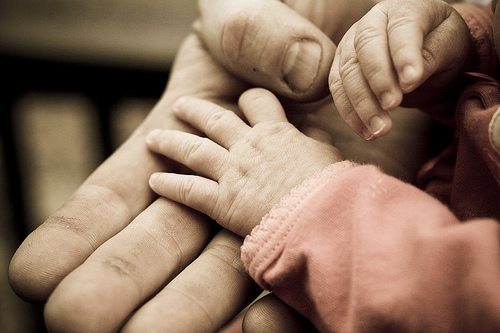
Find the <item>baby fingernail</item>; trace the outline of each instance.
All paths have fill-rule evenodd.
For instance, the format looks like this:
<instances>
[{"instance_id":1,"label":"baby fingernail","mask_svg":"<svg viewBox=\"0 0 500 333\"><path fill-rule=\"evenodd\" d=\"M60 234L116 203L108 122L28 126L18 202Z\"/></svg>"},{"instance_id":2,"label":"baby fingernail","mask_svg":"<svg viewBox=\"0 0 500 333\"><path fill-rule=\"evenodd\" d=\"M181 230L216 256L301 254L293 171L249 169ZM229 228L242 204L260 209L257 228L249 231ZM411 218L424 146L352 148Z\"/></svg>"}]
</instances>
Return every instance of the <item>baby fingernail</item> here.
<instances>
[{"instance_id":1,"label":"baby fingernail","mask_svg":"<svg viewBox=\"0 0 500 333\"><path fill-rule=\"evenodd\" d=\"M375 136L379 134L383 131L386 126L386 124L382 118L378 116L375 116L370 119L369 126L370 127L369 129L371 133L374 137Z\"/></svg>"},{"instance_id":2,"label":"baby fingernail","mask_svg":"<svg viewBox=\"0 0 500 333\"><path fill-rule=\"evenodd\" d=\"M155 129L151 131L150 131L146 137L146 141L149 143L154 142L159 135L163 131L159 129Z\"/></svg>"},{"instance_id":3,"label":"baby fingernail","mask_svg":"<svg viewBox=\"0 0 500 333\"><path fill-rule=\"evenodd\" d=\"M414 83L418 80L418 74L417 70L414 66L410 65L406 65L403 69L401 75L401 80L402 88L406 90L410 89Z\"/></svg>"},{"instance_id":4,"label":"baby fingernail","mask_svg":"<svg viewBox=\"0 0 500 333\"><path fill-rule=\"evenodd\" d=\"M282 73L285 81L293 91L302 92L306 91L310 88L317 76L319 70L322 53L321 46L316 42L304 40L300 40L295 42L289 46L282 64Z\"/></svg>"},{"instance_id":5,"label":"baby fingernail","mask_svg":"<svg viewBox=\"0 0 500 333\"><path fill-rule=\"evenodd\" d=\"M381 93L380 99L381 107L385 110L387 110L393 107L394 107L395 99L394 95L390 92L388 91Z\"/></svg>"},{"instance_id":6,"label":"baby fingernail","mask_svg":"<svg viewBox=\"0 0 500 333\"><path fill-rule=\"evenodd\" d=\"M179 98L173 103L172 108L171 108L173 112L178 112L187 102L189 97L183 96Z\"/></svg>"}]
</instances>

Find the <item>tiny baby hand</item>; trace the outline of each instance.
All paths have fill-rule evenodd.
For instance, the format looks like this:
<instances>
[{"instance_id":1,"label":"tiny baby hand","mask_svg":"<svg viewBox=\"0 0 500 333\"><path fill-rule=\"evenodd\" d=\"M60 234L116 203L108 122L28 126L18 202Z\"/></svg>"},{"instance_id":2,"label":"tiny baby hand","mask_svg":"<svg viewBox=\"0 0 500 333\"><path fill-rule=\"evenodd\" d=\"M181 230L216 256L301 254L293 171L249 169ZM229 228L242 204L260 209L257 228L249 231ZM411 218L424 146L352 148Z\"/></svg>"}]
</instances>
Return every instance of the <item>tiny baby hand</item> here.
<instances>
[{"instance_id":1,"label":"tiny baby hand","mask_svg":"<svg viewBox=\"0 0 500 333\"><path fill-rule=\"evenodd\" d=\"M419 107L443 97L453 83L464 70L471 53L471 37L465 22L455 10L445 2L440 0L385 0L377 4L346 33L337 48L329 79L330 90L336 106L341 116L356 133L369 140L385 135L390 129L392 125L388 112L399 106L404 99L403 105Z\"/></svg>"},{"instance_id":2,"label":"tiny baby hand","mask_svg":"<svg viewBox=\"0 0 500 333\"><path fill-rule=\"evenodd\" d=\"M269 91L262 89L251 89L240 97L239 106L248 121L249 126L234 113L208 101L187 97L181 98L173 108L176 116L203 133L207 138L179 131L155 130L148 135L147 142L150 149L192 169L198 175L187 175L172 173L154 173L150 179L150 186L157 193L169 199L179 202L208 215L224 227L242 236L247 235L260 221L263 216L289 191L308 177L330 164L341 161L340 153L332 146L315 140L303 134L288 122L281 104Z\"/></svg>"}]
</instances>

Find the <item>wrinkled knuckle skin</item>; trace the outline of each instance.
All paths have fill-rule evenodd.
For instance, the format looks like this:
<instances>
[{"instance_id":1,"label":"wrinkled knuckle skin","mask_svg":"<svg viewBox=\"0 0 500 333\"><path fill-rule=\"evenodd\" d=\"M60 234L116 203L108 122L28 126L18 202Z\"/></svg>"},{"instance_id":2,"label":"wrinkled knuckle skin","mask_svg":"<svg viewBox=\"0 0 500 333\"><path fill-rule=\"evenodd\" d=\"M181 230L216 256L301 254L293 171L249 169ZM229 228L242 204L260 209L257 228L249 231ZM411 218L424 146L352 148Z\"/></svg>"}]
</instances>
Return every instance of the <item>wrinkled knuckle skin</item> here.
<instances>
[{"instance_id":1,"label":"wrinkled knuckle skin","mask_svg":"<svg viewBox=\"0 0 500 333\"><path fill-rule=\"evenodd\" d=\"M332 79L331 78L329 86L332 97L334 100L334 101L342 97L344 93L342 81L338 78L337 77Z\"/></svg>"},{"instance_id":2,"label":"wrinkled knuckle skin","mask_svg":"<svg viewBox=\"0 0 500 333\"><path fill-rule=\"evenodd\" d=\"M246 272L245 268L240 258L240 252L239 243L235 244L227 243L215 243L209 245L206 250L204 254L210 256L218 261L222 266L228 266L233 268L246 279L248 278Z\"/></svg>"},{"instance_id":3,"label":"wrinkled knuckle skin","mask_svg":"<svg viewBox=\"0 0 500 333\"><path fill-rule=\"evenodd\" d=\"M343 82L355 78L355 74L356 67L358 63L357 59L354 55L353 57L349 57L345 60L340 62L339 73L340 77Z\"/></svg>"},{"instance_id":4,"label":"wrinkled knuckle skin","mask_svg":"<svg viewBox=\"0 0 500 333\"><path fill-rule=\"evenodd\" d=\"M279 135L291 129L290 124L283 122L279 122L277 123L263 123L261 127L262 130L264 131L266 136L270 136ZM261 142L263 141L258 139L260 138L255 138L259 144Z\"/></svg>"},{"instance_id":5,"label":"wrinkled knuckle skin","mask_svg":"<svg viewBox=\"0 0 500 333\"><path fill-rule=\"evenodd\" d=\"M437 62L437 61L432 51L424 47L422 50L422 56L425 64L426 63L429 67L434 68Z\"/></svg>"},{"instance_id":6,"label":"wrinkled knuckle skin","mask_svg":"<svg viewBox=\"0 0 500 333\"><path fill-rule=\"evenodd\" d=\"M188 144L185 148L184 153L184 159L188 165L189 164L195 163L199 160L200 151L204 143L204 139L203 138L199 138L199 139L194 140Z\"/></svg>"},{"instance_id":7,"label":"wrinkled knuckle skin","mask_svg":"<svg viewBox=\"0 0 500 333\"><path fill-rule=\"evenodd\" d=\"M215 108L210 112L210 114L206 120L206 124L207 132L212 132L217 131L217 127L219 126L221 119L222 119L227 116L227 112L230 112L221 109Z\"/></svg>"},{"instance_id":8,"label":"wrinkled knuckle skin","mask_svg":"<svg viewBox=\"0 0 500 333\"><path fill-rule=\"evenodd\" d=\"M241 8L240 10L230 13L223 24L221 35L221 48L224 59L231 68L234 68L244 56L245 47L252 42L252 35L250 32L256 25L256 14L249 8Z\"/></svg>"},{"instance_id":9,"label":"wrinkled knuckle skin","mask_svg":"<svg viewBox=\"0 0 500 333\"><path fill-rule=\"evenodd\" d=\"M356 32L354 39L354 48L357 53L365 51L370 53L370 47L373 41L375 41L379 35L378 31L372 27L363 25L364 26L359 26Z\"/></svg>"},{"instance_id":10,"label":"wrinkled knuckle skin","mask_svg":"<svg viewBox=\"0 0 500 333\"><path fill-rule=\"evenodd\" d=\"M191 179L187 178L180 182L178 190L178 196L181 202L184 203L189 203L191 198L191 193L194 187L194 183Z\"/></svg>"}]
</instances>

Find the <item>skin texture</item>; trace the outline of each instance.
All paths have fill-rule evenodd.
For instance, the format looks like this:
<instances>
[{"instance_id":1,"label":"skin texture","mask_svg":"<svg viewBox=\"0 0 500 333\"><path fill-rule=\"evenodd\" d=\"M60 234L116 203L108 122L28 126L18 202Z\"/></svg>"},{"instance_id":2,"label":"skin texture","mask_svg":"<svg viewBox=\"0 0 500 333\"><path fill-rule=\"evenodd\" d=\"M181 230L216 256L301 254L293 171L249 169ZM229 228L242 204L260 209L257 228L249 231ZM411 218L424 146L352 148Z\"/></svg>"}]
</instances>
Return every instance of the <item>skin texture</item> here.
<instances>
[{"instance_id":1,"label":"skin texture","mask_svg":"<svg viewBox=\"0 0 500 333\"><path fill-rule=\"evenodd\" d=\"M442 94L447 92L440 87L453 87L453 83L464 71L471 52L471 40L467 26L457 12L448 4L439 0L408 1L404 0L387 0L376 5L360 20L349 29L338 46L329 78L330 89L338 111L347 124L358 134L369 141L388 133L392 125L389 112L403 103L421 107L442 98Z\"/></svg>"},{"instance_id":2,"label":"skin texture","mask_svg":"<svg viewBox=\"0 0 500 333\"><path fill-rule=\"evenodd\" d=\"M178 130L193 133L197 132L175 117L171 111L172 104L182 95L207 99L229 110L237 110L238 97L252 84L267 86L265 82L283 82L282 66L275 66L268 54L278 54L278 59L284 59L282 44L291 44L297 40L314 40L320 47L324 62L320 62L317 78L327 78L335 49L330 38L336 38L335 27L324 18L322 8L339 8L340 24L345 30L373 5L373 1L356 1L362 8L344 5L353 1L317 1L283 2L255 1L248 15L246 30L251 31L259 27L273 34L257 34L253 44L242 48L231 39L221 45L220 40L227 26L235 23L235 12L227 17L213 14L201 3L201 18L198 24L199 34L189 34L180 49L164 94L146 119L123 145L88 178L67 202L25 240L12 259L9 271L9 279L14 290L26 300L46 302L45 315L47 326L53 332L110 332L122 327L125 332L163 331L176 332L213 331L222 326L251 301L255 293L254 285L244 272L239 256L240 238L229 232L218 232L208 218L172 201L154 196L148 185L149 176L155 172L179 170L177 164L154 155L147 149L145 135L154 129ZM418 113L407 111L394 113L395 128L385 139L369 144L355 136L340 120L330 98L307 104L292 101L313 99L324 94L324 82L311 85L299 94L289 85L277 84L271 87L279 96L286 96L287 116L301 131L324 141L331 140L347 158L381 165L387 172L410 179L426 152L421 139L427 135L427 120ZM246 1L218 1L218 12L224 13L246 5ZM266 17L275 15L288 24L288 30L274 31L274 21ZM223 67L226 63L217 56L213 57L210 53L232 55L233 65L228 73ZM259 332L259 326L248 324L246 330ZM255 68L266 76L254 75L247 68ZM271 309L259 313L277 315ZM266 12L262 16L249 15L257 12ZM240 19L246 12L237 10ZM296 12L310 20L303 20ZM305 68L299 65L298 73ZM336 133L333 137L324 133ZM345 8L356 9L354 13Z\"/></svg>"},{"instance_id":3,"label":"skin texture","mask_svg":"<svg viewBox=\"0 0 500 333\"><path fill-rule=\"evenodd\" d=\"M241 236L246 236L260 221L265 214L285 195L304 180L330 164L343 160L338 150L331 145L307 137L288 122L284 111L276 97L266 90L257 88L246 92L240 97L239 106L250 125L245 123L233 113L209 102L185 97L176 102L173 109L176 116L199 130L206 138L177 131L154 131L148 135L147 140L150 149L182 164L194 171L197 175L184 175L173 173L155 173L150 179L150 185L155 192L167 198L188 206L209 216L227 229Z\"/></svg>"}]
</instances>

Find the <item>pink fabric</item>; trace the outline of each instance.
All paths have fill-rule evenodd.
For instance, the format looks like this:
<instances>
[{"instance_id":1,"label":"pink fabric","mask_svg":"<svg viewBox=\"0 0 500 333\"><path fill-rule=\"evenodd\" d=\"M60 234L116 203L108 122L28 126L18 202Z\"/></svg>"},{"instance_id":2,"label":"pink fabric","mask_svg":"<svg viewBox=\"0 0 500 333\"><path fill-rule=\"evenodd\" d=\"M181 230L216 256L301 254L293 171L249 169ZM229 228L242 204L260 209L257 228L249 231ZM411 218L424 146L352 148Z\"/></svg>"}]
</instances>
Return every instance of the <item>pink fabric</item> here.
<instances>
[{"instance_id":1,"label":"pink fabric","mask_svg":"<svg viewBox=\"0 0 500 333\"><path fill-rule=\"evenodd\" d=\"M471 4L458 3L453 5L453 6L460 14L469 27L478 58L476 62L474 71L489 74L494 73L497 69L496 53L493 41L493 31L492 27L493 17L493 13L491 5L484 6Z\"/></svg>"},{"instance_id":2,"label":"pink fabric","mask_svg":"<svg viewBox=\"0 0 500 333\"><path fill-rule=\"evenodd\" d=\"M244 263L255 280L263 287L269 289L308 318L323 332L500 332L500 270L499 225L494 219L477 219L462 223L440 202L414 187L384 174L372 166L351 166L347 168L327 168L321 174L297 189L268 215L246 240L242 250Z\"/></svg>"},{"instance_id":3,"label":"pink fabric","mask_svg":"<svg viewBox=\"0 0 500 333\"><path fill-rule=\"evenodd\" d=\"M242 258L252 277L263 287L269 289L308 318L323 332L500 332L500 148L500 119L500 86L495 80L485 76L472 75L468 78L471 85L464 91L455 114L456 142L438 157L424 166L420 179L427 192L388 176L375 167L343 162L330 166L295 189L272 210L245 240L242 250ZM490 66L491 35L480 35L481 31L491 31L485 21L491 20L491 14L477 14L475 6L472 11L462 10L474 36L483 68Z\"/></svg>"}]
</instances>

